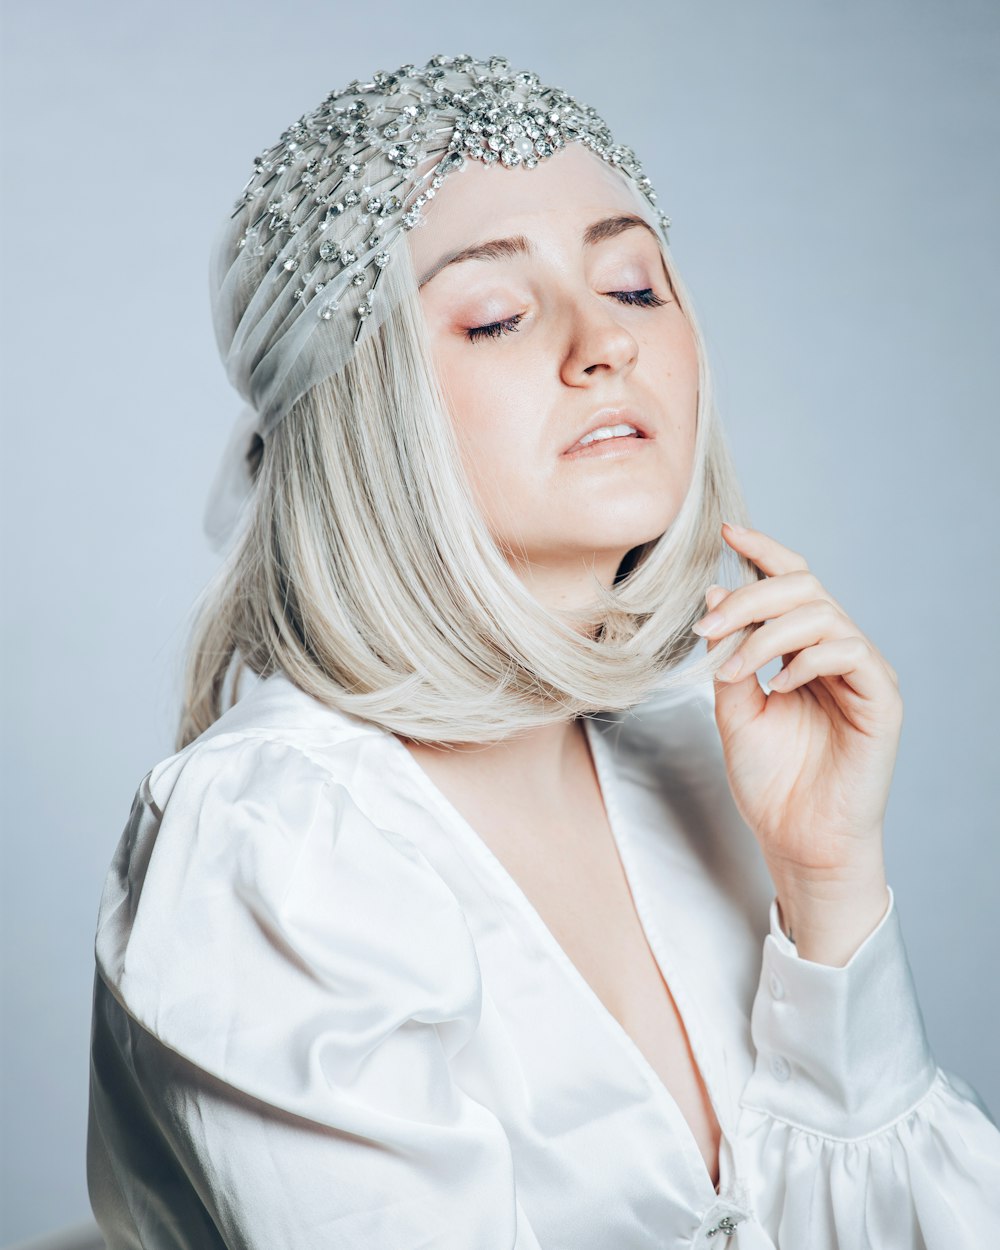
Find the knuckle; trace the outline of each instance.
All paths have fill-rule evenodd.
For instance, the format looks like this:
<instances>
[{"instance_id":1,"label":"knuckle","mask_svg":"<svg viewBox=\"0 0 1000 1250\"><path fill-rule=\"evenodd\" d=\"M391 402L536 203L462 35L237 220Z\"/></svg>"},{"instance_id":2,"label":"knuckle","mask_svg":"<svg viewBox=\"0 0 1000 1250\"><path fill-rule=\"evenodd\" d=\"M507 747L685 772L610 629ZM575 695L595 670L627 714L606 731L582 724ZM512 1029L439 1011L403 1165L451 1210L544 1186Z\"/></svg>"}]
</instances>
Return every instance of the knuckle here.
<instances>
[{"instance_id":1,"label":"knuckle","mask_svg":"<svg viewBox=\"0 0 1000 1250\"><path fill-rule=\"evenodd\" d=\"M825 621L830 622L836 619L839 615L835 606L828 599L821 597L816 597L809 601L807 606L814 615Z\"/></svg>"}]
</instances>

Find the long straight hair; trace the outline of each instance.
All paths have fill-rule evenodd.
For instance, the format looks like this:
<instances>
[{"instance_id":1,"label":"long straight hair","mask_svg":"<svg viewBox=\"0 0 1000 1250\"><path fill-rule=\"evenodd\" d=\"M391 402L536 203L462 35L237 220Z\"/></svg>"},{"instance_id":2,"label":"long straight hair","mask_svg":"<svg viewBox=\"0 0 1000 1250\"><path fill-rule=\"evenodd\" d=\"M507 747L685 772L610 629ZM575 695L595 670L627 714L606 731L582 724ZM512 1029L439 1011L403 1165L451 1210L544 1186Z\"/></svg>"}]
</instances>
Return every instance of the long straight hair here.
<instances>
[{"instance_id":1,"label":"long straight hair","mask_svg":"<svg viewBox=\"0 0 1000 1250\"><path fill-rule=\"evenodd\" d=\"M525 729L590 713L627 709L655 691L704 681L745 639L745 628L678 671L700 640L690 627L705 612L704 592L728 563L735 585L757 580L756 566L724 545L720 522L746 520L744 502L716 409L704 342L686 291L661 240L663 266L696 341L700 369L693 469L682 506L665 533L628 551L610 588L593 576L593 600L583 609L549 609L532 595L501 552L476 505L435 369L422 308L413 279L376 331L361 340L345 367L308 389L252 455L254 490L244 529L195 605L187 649L177 750L191 743L235 701L243 668L263 677L280 670L299 688L328 705L411 739L444 744L493 742Z\"/></svg>"}]
</instances>

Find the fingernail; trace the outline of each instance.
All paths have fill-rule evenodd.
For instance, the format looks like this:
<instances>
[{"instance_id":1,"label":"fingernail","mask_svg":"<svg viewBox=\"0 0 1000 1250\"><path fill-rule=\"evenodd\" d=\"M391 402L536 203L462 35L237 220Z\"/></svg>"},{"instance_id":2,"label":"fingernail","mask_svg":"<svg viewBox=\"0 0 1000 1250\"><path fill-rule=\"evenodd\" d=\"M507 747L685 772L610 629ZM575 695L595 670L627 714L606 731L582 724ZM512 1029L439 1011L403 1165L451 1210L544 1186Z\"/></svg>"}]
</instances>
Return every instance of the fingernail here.
<instances>
[{"instance_id":1,"label":"fingernail","mask_svg":"<svg viewBox=\"0 0 1000 1250\"><path fill-rule=\"evenodd\" d=\"M723 525L727 527L733 534L740 535L744 534L748 531L744 527L724 520Z\"/></svg>"},{"instance_id":2,"label":"fingernail","mask_svg":"<svg viewBox=\"0 0 1000 1250\"><path fill-rule=\"evenodd\" d=\"M716 672L717 677L728 680L735 677L739 672L742 667L743 661L742 656L736 655L730 658L726 663L719 668Z\"/></svg>"},{"instance_id":3,"label":"fingernail","mask_svg":"<svg viewBox=\"0 0 1000 1250\"><path fill-rule=\"evenodd\" d=\"M723 625L724 619L722 614L715 612L711 612L704 617L692 626L693 631L702 636L707 634L713 632Z\"/></svg>"},{"instance_id":4,"label":"fingernail","mask_svg":"<svg viewBox=\"0 0 1000 1250\"><path fill-rule=\"evenodd\" d=\"M728 593L725 587L717 585L711 585L706 592L705 599L708 611L711 611L717 608L721 602L725 599Z\"/></svg>"}]
</instances>

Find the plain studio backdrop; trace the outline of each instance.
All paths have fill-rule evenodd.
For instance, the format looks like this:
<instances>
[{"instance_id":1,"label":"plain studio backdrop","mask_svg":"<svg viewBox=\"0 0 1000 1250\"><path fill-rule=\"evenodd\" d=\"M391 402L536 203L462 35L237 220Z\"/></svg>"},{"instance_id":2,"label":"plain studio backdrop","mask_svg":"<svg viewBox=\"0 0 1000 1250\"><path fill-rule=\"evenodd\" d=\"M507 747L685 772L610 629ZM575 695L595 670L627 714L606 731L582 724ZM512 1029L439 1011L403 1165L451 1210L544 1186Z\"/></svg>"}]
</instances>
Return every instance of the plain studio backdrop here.
<instances>
[{"instance_id":1,"label":"plain studio backdrop","mask_svg":"<svg viewBox=\"0 0 1000 1250\"><path fill-rule=\"evenodd\" d=\"M6 3L3 22L3 638L2 1075L3 1190L0 1242L27 1238L89 1217L84 1158L94 929L102 884L141 776L173 749L182 649L194 600L216 563L200 530L205 495L239 402L216 355L205 278L211 238L250 175L252 159L336 86L439 53L501 54L595 106L644 164L672 221L671 246L705 329L722 412L755 525L797 550L898 671L907 711L887 818L887 867L937 1062L963 1075L1000 1114L998 951L997 708L998 428L998 198L1000 5L994 0L722 0L458 6L444 0L351 5L317 1Z\"/></svg>"}]
</instances>

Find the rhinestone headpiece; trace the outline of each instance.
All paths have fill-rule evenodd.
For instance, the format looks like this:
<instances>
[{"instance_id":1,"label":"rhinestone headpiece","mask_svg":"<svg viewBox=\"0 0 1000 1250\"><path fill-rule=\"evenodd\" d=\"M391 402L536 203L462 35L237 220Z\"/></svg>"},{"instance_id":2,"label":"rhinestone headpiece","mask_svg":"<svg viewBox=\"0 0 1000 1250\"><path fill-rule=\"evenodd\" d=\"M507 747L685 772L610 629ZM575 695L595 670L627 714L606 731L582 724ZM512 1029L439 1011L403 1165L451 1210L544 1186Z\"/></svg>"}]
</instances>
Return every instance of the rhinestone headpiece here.
<instances>
[{"instance_id":1,"label":"rhinestone headpiece","mask_svg":"<svg viewBox=\"0 0 1000 1250\"><path fill-rule=\"evenodd\" d=\"M211 266L211 300L216 339L230 381L248 403L234 425L209 496L204 527L217 551L227 542L252 488L246 453L254 436L266 437L304 392L344 367L366 329L370 335L400 300L417 291L403 236L421 223L423 211L450 174L463 169L467 160L530 169L571 142L582 143L620 173L633 190L637 208L668 246L669 219L656 208L657 197L632 148L616 143L599 113L558 88L542 86L537 73L514 70L503 56L480 60L466 55L432 57L421 70L409 63L392 72L378 71L369 82L354 80L282 132L279 141L255 159L253 173L214 243Z\"/></svg>"},{"instance_id":2,"label":"rhinestone headpiece","mask_svg":"<svg viewBox=\"0 0 1000 1250\"><path fill-rule=\"evenodd\" d=\"M631 148L617 143L596 111L558 88L542 86L537 73L512 70L506 58L437 55L420 70L410 63L330 93L320 106L283 131L279 141L256 159L253 172L231 215L238 232L228 231L215 272L221 288L233 263L233 247L258 264L259 288L237 325L226 322L223 298L216 327L232 381L258 411L262 433L274 425L303 390L307 371L289 368L311 334L325 323L346 319L353 333L337 354L341 358L357 343L366 322L376 321L379 282L404 232L418 225L424 208L449 174L462 169L467 159L529 169L570 142L582 143L632 180L652 208L665 239L670 220L655 207L657 196Z\"/></svg>"}]
</instances>

